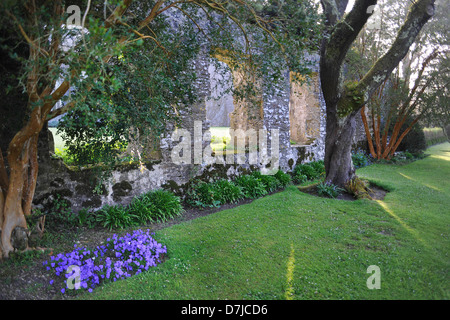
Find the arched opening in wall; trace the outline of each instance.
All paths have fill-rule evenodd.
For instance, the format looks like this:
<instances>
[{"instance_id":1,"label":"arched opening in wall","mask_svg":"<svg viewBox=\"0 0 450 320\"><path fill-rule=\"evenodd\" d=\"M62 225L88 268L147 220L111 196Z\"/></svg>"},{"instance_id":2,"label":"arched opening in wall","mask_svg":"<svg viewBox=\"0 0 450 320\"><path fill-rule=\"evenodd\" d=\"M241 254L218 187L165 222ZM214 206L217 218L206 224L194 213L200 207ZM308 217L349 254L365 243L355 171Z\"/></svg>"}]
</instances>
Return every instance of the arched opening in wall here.
<instances>
[{"instance_id":1,"label":"arched opening in wall","mask_svg":"<svg viewBox=\"0 0 450 320\"><path fill-rule=\"evenodd\" d=\"M210 122L212 143L211 148L217 154L228 154L229 152L240 153L244 153L248 151L255 151L256 145L254 142L259 129L262 129L263 121L263 112L262 93L259 92L257 81L253 80L250 75L246 73L245 68L228 55L216 52L213 56L209 69L210 73L211 96L206 103L206 117ZM247 135L256 132L251 138Z\"/></svg>"},{"instance_id":2,"label":"arched opening in wall","mask_svg":"<svg viewBox=\"0 0 450 320\"><path fill-rule=\"evenodd\" d=\"M306 78L303 76L290 72L290 84L291 88L290 93L289 109L290 129L290 142L291 146L300 146L311 145L314 141L320 137L320 120L321 114L320 103L318 97L319 89L319 78L317 72Z\"/></svg>"},{"instance_id":3,"label":"arched opening in wall","mask_svg":"<svg viewBox=\"0 0 450 320\"><path fill-rule=\"evenodd\" d=\"M211 96L206 101L206 120L210 122L211 142L211 149L215 152L221 152L225 151L231 147L230 125L230 115L234 110L234 101L232 91L232 74L230 69L226 63L217 60L210 63L209 68Z\"/></svg>"}]
</instances>

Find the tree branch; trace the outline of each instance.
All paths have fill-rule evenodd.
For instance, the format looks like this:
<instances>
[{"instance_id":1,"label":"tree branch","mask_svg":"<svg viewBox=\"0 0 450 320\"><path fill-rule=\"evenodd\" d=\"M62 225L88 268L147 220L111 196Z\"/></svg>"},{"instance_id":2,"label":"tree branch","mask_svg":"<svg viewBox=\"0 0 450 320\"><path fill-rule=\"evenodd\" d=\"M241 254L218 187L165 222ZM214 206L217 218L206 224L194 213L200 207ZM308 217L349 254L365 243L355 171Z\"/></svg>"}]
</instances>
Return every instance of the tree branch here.
<instances>
[{"instance_id":1,"label":"tree branch","mask_svg":"<svg viewBox=\"0 0 450 320\"><path fill-rule=\"evenodd\" d=\"M360 90L366 92L365 97L367 101L373 92L391 73L394 69L405 56L422 28L425 24L434 14L434 4L435 0L419 0L413 3L407 16L405 21L401 27L394 42L390 48L373 66L366 74L360 82L359 85Z\"/></svg>"}]
</instances>

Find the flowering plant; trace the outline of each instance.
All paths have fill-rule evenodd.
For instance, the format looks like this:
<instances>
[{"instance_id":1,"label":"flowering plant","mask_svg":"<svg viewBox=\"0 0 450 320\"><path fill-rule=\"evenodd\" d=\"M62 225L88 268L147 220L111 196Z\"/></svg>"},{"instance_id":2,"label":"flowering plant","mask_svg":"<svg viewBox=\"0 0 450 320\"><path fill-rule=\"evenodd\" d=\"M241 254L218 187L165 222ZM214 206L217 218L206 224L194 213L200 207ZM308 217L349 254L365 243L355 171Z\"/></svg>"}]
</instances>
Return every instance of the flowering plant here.
<instances>
[{"instance_id":1,"label":"flowering plant","mask_svg":"<svg viewBox=\"0 0 450 320\"><path fill-rule=\"evenodd\" d=\"M120 238L115 234L102 245L98 246L93 250L88 249L84 247L78 247L75 243L73 252L65 254L61 253L55 256L51 256L49 261L44 261L43 264L48 271L54 272L57 277L61 278L65 275L64 286L61 290L62 294L69 288L79 289L84 288L91 292L97 286L106 281L115 281L119 279L123 279L140 273L160 263L163 256L167 251L166 247L154 240L150 231L135 230L132 234L127 233L126 235ZM71 286L73 280L75 280L75 286ZM55 283L51 279L50 284Z\"/></svg>"}]
</instances>

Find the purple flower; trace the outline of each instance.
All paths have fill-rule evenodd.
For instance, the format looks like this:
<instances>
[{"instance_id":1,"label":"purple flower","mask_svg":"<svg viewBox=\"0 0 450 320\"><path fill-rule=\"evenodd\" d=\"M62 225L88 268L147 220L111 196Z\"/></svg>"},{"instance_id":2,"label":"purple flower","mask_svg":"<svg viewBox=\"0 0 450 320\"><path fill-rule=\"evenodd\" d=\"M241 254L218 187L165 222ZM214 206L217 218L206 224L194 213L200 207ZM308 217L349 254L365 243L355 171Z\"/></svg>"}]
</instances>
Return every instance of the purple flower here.
<instances>
[{"instance_id":1,"label":"purple flower","mask_svg":"<svg viewBox=\"0 0 450 320\"><path fill-rule=\"evenodd\" d=\"M87 291L92 292L93 288L102 281L122 279L129 277L133 274L138 274L152 266L156 266L156 262L160 262L160 255L167 252L167 248L156 242L151 236L149 231L136 230L131 235L129 233L122 237L115 235L108 239L106 245L99 246L92 250L82 247L73 246L75 248L72 252L65 254L60 254L51 257L51 264L46 269L55 273L56 277L63 273L66 278L76 276L74 270L70 275L65 272L72 265L79 266L78 273L81 283L81 287L86 289L91 286ZM43 265L49 264L44 260ZM111 256L116 257L112 261ZM65 288L61 292L65 293Z\"/></svg>"}]
</instances>

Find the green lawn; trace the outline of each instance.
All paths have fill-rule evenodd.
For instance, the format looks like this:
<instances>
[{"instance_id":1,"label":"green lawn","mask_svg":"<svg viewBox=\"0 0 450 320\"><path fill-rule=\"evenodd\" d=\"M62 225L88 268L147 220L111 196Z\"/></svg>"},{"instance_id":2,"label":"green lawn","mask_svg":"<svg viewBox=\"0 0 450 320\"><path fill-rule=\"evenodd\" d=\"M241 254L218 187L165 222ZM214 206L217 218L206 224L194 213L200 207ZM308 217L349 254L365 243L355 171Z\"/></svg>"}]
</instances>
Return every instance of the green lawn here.
<instances>
[{"instance_id":1,"label":"green lawn","mask_svg":"<svg viewBox=\"0 0 450 320\"><path fill-rule=\"evenodd\" d=\"M65 146L65 144L61 136L57 134L57 128L55 127L51 127L48 129L52 132L53 136L55 149L63 150Z\"/></svg>"},{"instance_id":2,"label":"green lawn","mask_svg":"<svg viewBox=\"0 0 450 320\"><path fill-rule=\"evenodd\" d=\"M391 190L383 201L358 200L353 202L319 198L302 193L294 186L288 187L285 191L256 200L252 203L173 226L156 232L155 238L167 246L169 260L148 272L128 279L105 285L82 297L84 299L449 299L449 269L450 147L448 142L428 149L429 157L407 165L374 165L357 170L359 176L378 182ZM366 269L371 265L379 266L381 274L381 289L368 289L366 282L369 276Z\"/></svg>"}]
</instances>

